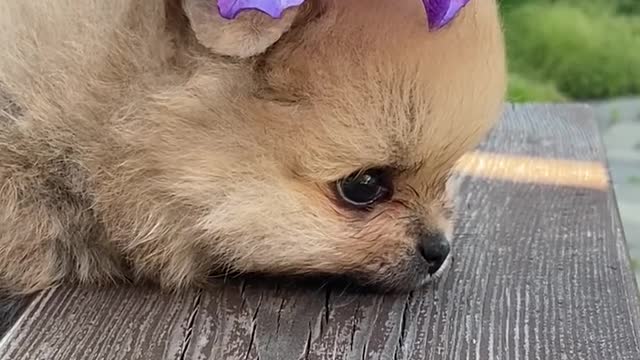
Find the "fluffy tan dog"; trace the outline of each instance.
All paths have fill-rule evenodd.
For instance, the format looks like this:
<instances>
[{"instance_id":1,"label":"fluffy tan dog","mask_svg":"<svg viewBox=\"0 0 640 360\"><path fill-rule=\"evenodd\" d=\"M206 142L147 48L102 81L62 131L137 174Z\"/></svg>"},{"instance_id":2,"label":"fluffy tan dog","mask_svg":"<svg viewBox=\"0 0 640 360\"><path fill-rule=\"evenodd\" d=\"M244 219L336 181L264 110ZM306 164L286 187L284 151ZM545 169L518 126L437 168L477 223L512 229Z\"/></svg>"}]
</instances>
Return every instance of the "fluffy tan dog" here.
<instances>
[{"instance_id":1,"label":"fluffy tan dog","mask_svg":"<svg viewBox=\"0 0 640 360\"><path fill-rule=\"evenodd\" d=\"M56 0L30 1L0 0L0 184L0 287L19 294L36 291L66 280L87 283L150 279L172 289L205 283L212 272L350 276L363 284L404 290L425 284L448 259L453 213L446 184L457 158L477 145L499 117L505 85L505 64L501 30L495 0L472 0L453 23L440 31L428 32L423 4L418 0L311 0L277 20L257 12L244 12L236 21L226 21L217 14L215 0Z\"/></svg>"}]
</instances>

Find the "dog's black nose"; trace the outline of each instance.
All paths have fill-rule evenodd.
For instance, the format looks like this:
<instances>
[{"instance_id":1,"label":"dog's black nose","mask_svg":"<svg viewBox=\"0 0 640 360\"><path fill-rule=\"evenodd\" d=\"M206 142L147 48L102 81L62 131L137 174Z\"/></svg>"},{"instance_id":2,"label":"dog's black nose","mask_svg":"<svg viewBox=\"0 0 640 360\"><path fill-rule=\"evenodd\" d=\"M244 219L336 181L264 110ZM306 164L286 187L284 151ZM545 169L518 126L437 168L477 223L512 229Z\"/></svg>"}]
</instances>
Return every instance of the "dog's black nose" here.
<instances>
[{"instance_id":1,"label":"dog's black nose","mask_svg":"<svg viewBox=\"0 0 640 360\"><path fill-rule=\"evenodd\" d=\"M445 235L441 233L428 233L421 236L420 241L419 248L422 255L429 265L428 272L429 274L433 274L438 271L447 258L450 252L450 245Z\"/></svg>"}]
</instances>

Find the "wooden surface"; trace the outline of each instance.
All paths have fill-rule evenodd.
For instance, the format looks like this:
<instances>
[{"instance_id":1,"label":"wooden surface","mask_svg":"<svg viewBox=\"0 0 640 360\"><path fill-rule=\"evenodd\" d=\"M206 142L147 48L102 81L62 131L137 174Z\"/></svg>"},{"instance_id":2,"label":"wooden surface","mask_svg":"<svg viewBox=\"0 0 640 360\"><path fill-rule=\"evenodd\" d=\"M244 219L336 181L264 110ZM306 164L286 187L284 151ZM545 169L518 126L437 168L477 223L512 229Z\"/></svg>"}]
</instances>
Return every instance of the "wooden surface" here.
<instances>
[{"instance_id":1,"label":"wooden surface","mask_svg":"<svg viewBox=\"0 0 640 360\"><path fill-rule=\"evenodd\" d=\"M437 284L412 293L391 295L362 294L348 289L244 280L213 284L209 290L170 295L150 289L121 288L96 290L65 288L39 294L0 342L0 360L43 359L402 359L622 359L640 359L640 304L597 130L590 111L584 106L526 106L507 110L506 118L477 153L466 156L459 169L465 175L460 201L463 215L458 227L452 267Z\"/></svg>"}]
</instances>

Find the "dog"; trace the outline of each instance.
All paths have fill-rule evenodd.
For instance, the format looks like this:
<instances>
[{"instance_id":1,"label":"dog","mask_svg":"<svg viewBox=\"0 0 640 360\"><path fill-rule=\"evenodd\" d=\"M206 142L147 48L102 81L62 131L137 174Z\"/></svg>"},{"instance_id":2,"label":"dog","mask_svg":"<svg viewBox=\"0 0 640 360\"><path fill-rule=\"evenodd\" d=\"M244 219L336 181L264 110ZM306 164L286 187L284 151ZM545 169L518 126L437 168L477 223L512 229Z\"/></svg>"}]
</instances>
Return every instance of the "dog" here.
<instances>
[{"instance_id":1,"label":"dog","mask_svg":"<svg viewBox=\"0 0 640 360\"><path fill-rule=\"evenodd\" d=\"M387 290L415 289L436 278L449 261L455 212L449 181L458 158L476 147L496 123L503 106L506 66L500 21L495 0L472 0L452 23L437 31L428 31L424 6L419 0L309 0L274 19L258 11L242 11L234 21L219 16L216 0L88 0L26 1L0 0L0 85L3 101L0 118L0 288L14 294L28 294L66 282L100 285L150 280L169 290L204 285L215 275L252 273L282 276L345 276L359 284Z\"/></svg>"}]
</instances>

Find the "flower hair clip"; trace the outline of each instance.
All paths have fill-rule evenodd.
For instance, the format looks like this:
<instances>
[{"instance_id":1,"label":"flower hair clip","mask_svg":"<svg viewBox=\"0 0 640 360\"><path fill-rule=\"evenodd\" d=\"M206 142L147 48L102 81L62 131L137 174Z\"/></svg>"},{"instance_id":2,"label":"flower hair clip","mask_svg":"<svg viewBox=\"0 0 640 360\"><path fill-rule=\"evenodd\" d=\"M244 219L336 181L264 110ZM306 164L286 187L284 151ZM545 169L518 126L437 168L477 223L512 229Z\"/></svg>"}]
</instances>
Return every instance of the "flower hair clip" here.
<instances>
[{"instance_id":1,"label":"flower hair clip","mask_svg":"<svg viewBox=\"0 0 640 360\"><path fill-rule=\"evenodd\" d=\"M429 28L432 30L436 30L441 28L450 23L470 0L422 0L428 15Z\"/></svg>"},{"instance_id":2,"label":"flower hair clip","mask_svg":"<svg viewBox=\"0 0 640 360\"><path fill-rule=\"evenodd\" d=\"M222 17L228 19L234 19L241 11L248 10L255 10L260 11L274 18L280 18L284 10L288 8L298 6L302 4L305 0L218 0L218 9ZM422 0L428 16L428 25L430 30L437 30L450 23L470 0Z\"/></svg>"}]
</instances>

